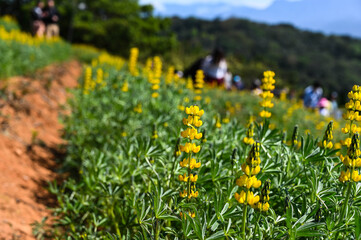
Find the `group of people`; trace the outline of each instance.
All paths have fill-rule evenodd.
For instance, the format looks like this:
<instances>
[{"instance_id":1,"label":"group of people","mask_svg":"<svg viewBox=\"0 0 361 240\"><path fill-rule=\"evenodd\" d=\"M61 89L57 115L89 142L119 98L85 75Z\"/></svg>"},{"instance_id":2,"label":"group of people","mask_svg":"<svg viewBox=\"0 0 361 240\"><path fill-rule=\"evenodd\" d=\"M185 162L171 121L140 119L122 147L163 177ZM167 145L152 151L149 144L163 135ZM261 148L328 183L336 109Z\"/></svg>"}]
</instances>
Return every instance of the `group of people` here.
<instances>
[{"instance_id":1,"label":"group of people","mask_svg":"<svg viewBox=\"0 0 361 240\"><path fill-rule=\"evenodd\" d=\"M45 36L48 38L56 37L59 36L59 24L58 26L59 18L59 14L55 6L55 4L54 0L48 0L46 7L43 1L38 1L36 5L32 10L32 14L33 24L33 34L38 37L42 37Z\"/></svg>"},{"instance_id":2,"label":"group of people","mask_svg":"<svg viewBox=\"0 0 361 240\"><path fill-rule=\"evenodd\" d=\"M337 119L341 117L341 114L338 108L337 99L338 95L337 92L332 92L330 99L323 97L323 90L320 83L316 81L313 85L309 86L304 90L303 101L305 107L313 109L318 109L320 114L324 116L332 116L336 118Z\"/></svg>"},{"instance_id":3,"label":"group of people","mask_svg":"<svg viewBox=\"0 0 361 240\"><path fill-rule=\"evenodd\" d=\"M237 75L232 78L232 74L228 70L226 61L222 49L216 48L212 54L198 60L185 70L184 75L186 77L191 77L194 81L197 69L202 69L204 73L206 82L212 85L224 85L226 89L230 90L234 85L239 90L245 89L245 87L240 76ZM313 109L317 109L322 116L334 116L337 120L341 116L337 103L337 92L332 92L330 99L323 97L323 90L321 86L317 81L312 85L307 87L304 92L303 97L304 106ZM257 79L253 82L252 91L254 94L259 95L262 90L260 89L261 81Z\"/></svg>"}]
</instances>

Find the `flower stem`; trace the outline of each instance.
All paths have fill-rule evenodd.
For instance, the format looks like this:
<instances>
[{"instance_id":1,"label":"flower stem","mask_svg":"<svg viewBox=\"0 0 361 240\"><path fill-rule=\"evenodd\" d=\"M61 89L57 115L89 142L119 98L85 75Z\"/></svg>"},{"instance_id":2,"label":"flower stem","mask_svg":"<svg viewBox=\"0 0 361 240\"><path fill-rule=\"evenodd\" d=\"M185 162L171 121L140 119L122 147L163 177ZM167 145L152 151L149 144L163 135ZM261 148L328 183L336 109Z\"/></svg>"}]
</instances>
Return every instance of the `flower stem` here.
<instances>
[{"instance_id":1,"label":"flower stem","mask_svg":"<svg viewBox=\"0 0 361 240\"><path fill-rule=\"evenodd\" d=\"M343 204L341 211L341 215L340 216L339 221L343 221L346 210L348 203L349 199L352 186L352 182L350 182L352 181L348 182L347 188L346 197ZM337 232L335 239L336 240L338 239L339 232Z\"/></svg>"},{"instance_id":2,"label":"flower stem","mask_svg":"<svg viewBox=\"0 0 361 240\"><path fill-rule=\"evenodd\" d=\"M346 208L348 204L349 199L352 186L352 182L350 182L352 181L348 182L347 190L346 194L346 198L343 205L341 212L340 220L343 220L345 214Z\"/></svg>"},{"instance_id":3,"label":"flower stem","mask_svg":"<svg viewBox=\"0 0 361 240\"><path fill-rule=\"evenodd\" d=\"M243 240L245 240L246 239L245 234L246 225L247 217L247 205L248 191L247 191L245 200L243 210L243 217L242 226L241 235Z\"/></svg>"}]
</instances>

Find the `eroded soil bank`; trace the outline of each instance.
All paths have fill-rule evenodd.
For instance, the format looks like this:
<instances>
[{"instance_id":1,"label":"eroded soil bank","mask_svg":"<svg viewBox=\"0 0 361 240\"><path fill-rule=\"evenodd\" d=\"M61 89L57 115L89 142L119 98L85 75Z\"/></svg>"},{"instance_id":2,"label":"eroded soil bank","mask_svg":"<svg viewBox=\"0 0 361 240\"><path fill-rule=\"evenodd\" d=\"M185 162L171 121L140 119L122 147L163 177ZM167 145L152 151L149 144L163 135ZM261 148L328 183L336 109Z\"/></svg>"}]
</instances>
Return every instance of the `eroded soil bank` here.
<instances>
[{"instance_id":1,"label":"eroded soil bank","mask_svg":"<svg viewBox=\"0 0 361 240\"><path fill-rule=\"evenodd\" d=\"M7 85L0 100L0 232L0 239L34 239L31 224L37 221L41 221L43 217L51 215L47 208L55 205L55 199L47 191L47 182L60 178L56 173L57 165L55 161L63 156L65 150L61 146L65 144L61 137L63 127L59 121L60 115L69 113L66 103L69 96L67 89L76 87L82 71L81 65L75 61L51 65L39 71L31 77L14 77L0 83L2 88Z\"/></svg>"}]
</instances>

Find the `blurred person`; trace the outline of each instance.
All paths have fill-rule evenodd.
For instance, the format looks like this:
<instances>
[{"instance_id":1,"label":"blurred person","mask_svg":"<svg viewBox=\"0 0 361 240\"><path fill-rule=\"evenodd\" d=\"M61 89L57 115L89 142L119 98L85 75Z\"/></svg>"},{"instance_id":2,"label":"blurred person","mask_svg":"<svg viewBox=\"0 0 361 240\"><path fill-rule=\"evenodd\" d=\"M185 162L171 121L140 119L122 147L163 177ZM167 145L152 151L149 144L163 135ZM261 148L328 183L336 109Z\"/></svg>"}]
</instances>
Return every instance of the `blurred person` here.
<instances>
[{"instance_id":1,"label":"blurred person","mask_svg":"<svg viewBox=\"0 0 361 240\"><path fill-rule=\"evenodd\" d=\"M202 64L204 60L204 58L200 58L195 61L186 69L185 69L182 77L186 78L191 77L193 81L194 84L195 82L195 80L196 72L202 68Z\"/></svg>"},{"instance_id":2,"label":"blurred person","mask_svg":"<svg viewBox=\"0 0 361 240\"><path fill-rule=\"evenodd\" d=\"M321 98L318 104L320 115L327 117L331 116L330 115L330 110L331 102L326 98Z\"/></svg>"},{"instance_id":3,"label":"blurred person","mask_svg":"<svg viewBox=\"0 0 361 240\"><path fill-rule=\"evenodd\" d=\"M310 108L315 109L318 105L318 104L321 99L323 94L323 90L319 82L316 81L312 86L308 86L304 91L304 99L303 97L304 102L304 106Z\"/></svg>"},{"instance_id":4,"label":"blurred person","mask_svg":"<svg viewBox=\"0 0 361 240\"><path fill-rule=\"evenodd\" d=\"M59 20L59 14L55 6L55 4L54 0L48 0L47 5L44 10L44 21L46 25L46 34L47 38L58 37L59 35L59 28L58 24Z\"/></svg>"},{"instance_id":5,"label":"blurred person","mask_svg":"<svg viewBox=\"0 0 361 240\"><path fill-rule=\"evenodd\" d=\"M333 92L332 91L331 96L330 103L331 101L330 108L330 114L336 119L340 119L342 116L342 111L338 108L337 97L338 99L338 94L337 92Z\"/></svg>"},{"instance_id":6,"label":"blurred person","mask_svg":"<svg viewBox=\"0 0 361 240\"><path fill-rule=\"evenodd\" d=\"M254 80L252 84L252 91L251 89L252 94L259 96L257 95L259 95L263 92L261 88L261 84L262 84L261 80L257 78L257 79Z\"/></svg>"},{"instance_id":7,"label":"blurred person","mask_svg":"<svg viewBox=\"0 0 361 240\"><path fill-rule=\"evenodd\" d=\"M227 72L225 76L225 86L226 90L231 90L232 88L232 73L228 71Z\"/></svg>"},{"instance_id":8,"label":"blurred person","mask_svg":"<svg viewBox=\"0 0 361 240\"><path fill-rule=\"evenodd\" d=\"M227 65L223 51L219 48L217 48L213 51L212 55L208 55L203 61L201 67L204 72L205 76L205 81L211 83L217 83L217 85L220 85L224 83L227 72Z\"/></svg>"},{"instance_id":9,"label":"blurred person","mask_svg":"<svg viewBox=\"0 0 361 240\"><path fill-rule=\"evenodd\" d=\"M236 75L235 77L234 75L233 82L234 80L234 84L238 90L243 90L245 87L241 77L238 75Z\"/></svg>"},{"instance_id":10,"label":"blurred person","mask_svg":"<svg viewBox=\"0 0 361 240\"><path fill-rule=\"evenodd\" d=\"M44 15L43 11L44 5L43 1L37 1L37 2L36 6L32 9L31 14L32 20L33 20L32 24L32 28L33 34L34 35L38 37L43 37L46 27L45 29L45 24L43 20Z\"/></svg>"}]
</instances>

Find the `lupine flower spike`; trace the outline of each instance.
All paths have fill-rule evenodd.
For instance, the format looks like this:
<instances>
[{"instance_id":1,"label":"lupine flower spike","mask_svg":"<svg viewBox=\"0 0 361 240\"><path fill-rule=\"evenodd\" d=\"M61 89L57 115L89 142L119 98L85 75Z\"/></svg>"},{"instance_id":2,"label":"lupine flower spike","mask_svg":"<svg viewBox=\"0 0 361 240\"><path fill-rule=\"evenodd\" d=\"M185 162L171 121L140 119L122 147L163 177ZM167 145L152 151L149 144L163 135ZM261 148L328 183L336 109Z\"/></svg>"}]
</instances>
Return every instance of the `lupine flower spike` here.
<instances>
[{"instance_id":1,"label":"lupine flower spike","mask_svg":"<svg viewBox=\"0 0 361 240\"><path fill-rule=\"evenodd\" d=\"M195 78L194 91L196 95L194 98L195 101L200 101L202 98L201 93L202 95L202 91L204 84L204 74L202 70L197 70Z\"/></svg>"},{"instance_id":2,"label":"lupine flower spike","mask_svg":"<svg viewBox=\"0 0 361 240\"><path fill-rule=\"evenodd\" d=\"M188 141L184 145L180 145L180 151L187 153L186 157L179 163L181 167L187 169L187 173L178 176L178 180L186 185L183 191L179 192L181 197L190 199L198 197L198 191L196 191L196 183L198 179L198 175L196 173L192 173L192 171L201 167L201 162L197 162L196 158L192 156L200 151L200 145L197 146L193 141L202 139L203 134L198 132L197 128L203 125L203 123L200 119L204 112L203 110L200 110L198 106L190 106L185 109L185 111L188 116L187 118L183 118L183 124L188 128L181 132L181 136Z\"/></svg>"},{"instance_id":3,"label":"lupine flower spike","mask_svg":"<svg viewBox=\"0 0 361 240\"><path fill-rule=\"evenodd\" d=\"M339 181L343 183L346 182L350 181L357 182L361 181L361 176L358 169L359 168L361 167L361 161L360 154L361 156L360 145L360 138L358 133L355 133L352 138L352 140L347 152L347 156L340 155L340 159L344 165L344 169L341 173L339 179Z\"/></svg>"},{"instance_id":4,"label":"lupine flower spike","mask_svg":"<svg viewBox=\"0 0 361 240\"><path fill-rule=\"evenodd\" d=\"M327 126L327 128L325 132L324 136L321 142L320 143L320 147L326 149L332 149L333 147L332 138L333 140L333 121L331 121Z\"/></svg>"},{"instance_id":5,"label":"lupine flower spike","mask_svg":"<svg viewBox=\"0 0 361 240\"><path fill-rule=\"evenodd\" d=\"M270 118L271 116L271 112L269 112L269 109L273 108L274 104L272 103L272 99L275 95L271 92L274 90L275 86L274 87L275 81L274 79L275 73L271 71L265 71L264 74L264 78L262 79L262 83L261 88L263 92L260 95L262 99L261 103L260 101L260 106L264 109L258 114L263 118Z\"/></svg>"},{"instance_id":6,"label":"lupine flower spike","mask_svg":"<svg viewBox=\"0 0 361 240\"><path fill-rule=\"evenodd\" d=\"M243 142L248 145L253 145L254 141L253 137L254 135L254 124L252 123L250 123L247 130L246 135L247 136L243 138Z\"/></svg>"},{"instance_id":7,"label":"lupine flower spike","mask_svg":"<svg viewBox=\"0 0 361 240\"><path fill-rule=\"evenodd\" d=\"M257 143L253 144L248 156L246 162L242 164L241 169L242 167L243 174L236 180L236 184L240 187L242 187L241 193L235 193L235 197L238 202L242 204L247 204L255 208L256 208L259 200L259 196L254 194L250 189L252 188L256 189L261 186L261 181L256 178L256 176L260 171L260 156L259 152L260 148L260 142L255 142Z\"/></svg>"},{"instance_id":8,"label":"lupine flower spike","mask_svg":"<svg viewBox=\"0 0 361 240\"><path fill-rule=\"evenodd\" d=\"M348 134L348 137L343 141L341 143L346 146L349 147L351 143L351 135L357 132L360 132L361 128L359 128L355 123L361 121L361 117L360 113L361 109L361 102L360 104L361 96L361 90L360 86L356 85L354 85L352 89L353 90L348 93L349 102L345 104L345 109L346 107L347 111L344 115L343 113L343 118L348 122L342 130L343 134Z\"/></svg>"},{"instance_id":9,"label":"lupine flower spike","mask_svg":"<svg viewBox=\"0 0 361 240\"><path fill-rule=\"evenodd\" d=\"M138 76L138 71L137 66L136 66L139 53L139 52L138 48L131 48L130 52L129 65L129 72L134 76Z\"/></svg>"},{"instance_id":10,"label":"lupine flower spike","mask_svg":"<svg viewBox=\"0 0 361 240\"><path fill-rule=\"evenodd\" d=\"M270 182L271 181L267 180L264 185L261 191L260 201L258 203L257 208L261 211L268 211L269 207L269 200L270 186Z\"/></svg>"}]
</instances>

